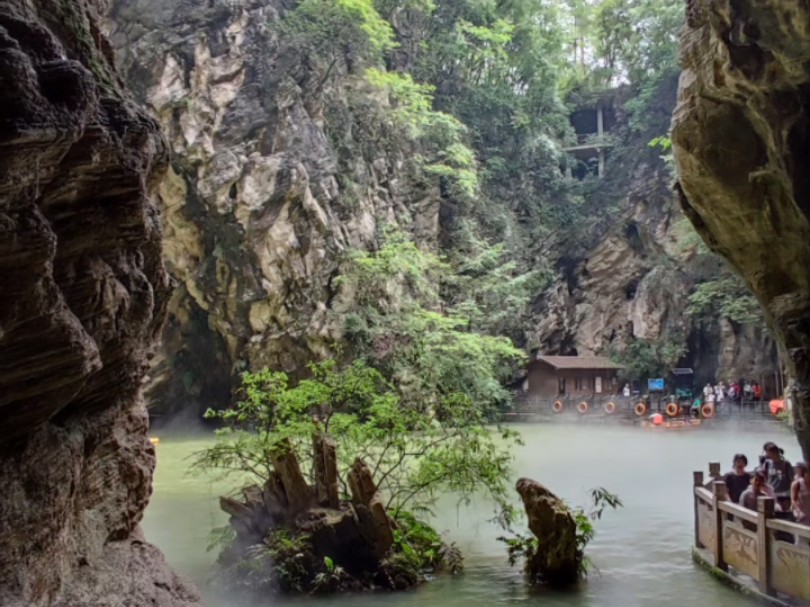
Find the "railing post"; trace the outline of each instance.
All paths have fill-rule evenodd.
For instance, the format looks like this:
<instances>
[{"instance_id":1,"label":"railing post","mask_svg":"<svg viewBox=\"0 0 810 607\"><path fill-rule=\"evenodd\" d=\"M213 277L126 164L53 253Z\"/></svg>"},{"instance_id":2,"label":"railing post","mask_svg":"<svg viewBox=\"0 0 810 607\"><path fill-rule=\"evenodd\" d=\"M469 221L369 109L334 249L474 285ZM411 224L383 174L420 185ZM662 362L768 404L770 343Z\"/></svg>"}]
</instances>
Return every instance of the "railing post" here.
<instances>
[{"instance_id":1,"label":"railing post","mask_svg":"<svg viewBox=\"0 0 810 607\"><path fill-rule=\"evenodd\" d=\"M721 479L721 467L720 463L715 462L709 464L709 476L715 481Z\"/></svg>"},{"instance_id":2,"label":"railing post","mask_svg":"<svg viewBox=\"0 0 810 607\"><path fill-rule=\"evenodd\" d=\"M758 565L758 580L761 590L768 595L773 595L773 588L771 582L770 553L770 534L767 527L767 520L774 517L775 503L775 498L760 496L757 501L757 509L758 517L757 521L758 551L757 559Z\"/></svg>"},{"instance_id":3,"label":"railing post","mask_svg":"<svg viewBox=\"0 0 810 607\"><path fill-rule=\"evenodd\" d=\"M720 504L727 500L727 489L725 484L722 480L718 481L717 480L712 483L713 493L713 500L715 539L715 547L714 556L715 566L722 571L727 571L727 565L724 560L723 547L723 525L724 515L720 509Z\"/></svg>"},{"instance_id":4,"label":"railing post","mask_svg":"<svg viewBox=\"0 0 810 607\"><path fill-rule=\"evenodd\" d=\"M703 487L704 479L703 471L693 471L693 491L692 493L693 497L694 519L694 537L695 535L694 543L697 548L706 548L700 541L699 532L699 528L700 524L699 519L699 499L694 489L698 487Z\"/></svg>"}]
</instances>

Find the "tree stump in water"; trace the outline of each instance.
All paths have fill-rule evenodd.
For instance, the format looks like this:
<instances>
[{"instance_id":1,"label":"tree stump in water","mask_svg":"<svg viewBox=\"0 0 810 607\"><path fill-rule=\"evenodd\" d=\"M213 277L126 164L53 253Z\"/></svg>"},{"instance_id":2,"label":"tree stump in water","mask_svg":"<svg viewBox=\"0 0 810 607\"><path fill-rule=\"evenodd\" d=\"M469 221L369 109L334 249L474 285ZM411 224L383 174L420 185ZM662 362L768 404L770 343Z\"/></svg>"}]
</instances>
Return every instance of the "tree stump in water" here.
<instances>
[{"instance_id":1,"label":"tree stump in water","mask_svg":"<svg viewBox=\"0 0 810 607\"><path fill-rule=\"evenodd\" d=\"M293 551L301 577L299 590L312 590L318 574L333 573L338 567L344 577L341 583L348 589L367 588L376 585L401 585L401 576L394 582L382 563L392 550L396 524L388 515L370 469L361 459L356 460L349 473L347 481L351 492L351 501L340 501L339 496L336 448L332 438L320 433L313 437L313 487L306 482L297 457L289 444L281 444L272 457L273 473L263 487L251 486L243 489L241 500L224 497L220 499L220 508L230 515L230 523L236 534L236 539L220 558L220 564L226 567L251 559L257 545L276 546L278 538L295 539L299 548ZM286 567L285 563L272 562L269 567ZM332 563L331 571L324 566L327 561Z\"/></svg>"},{"instance_id":2,"label":"tree stump in water","mask_svg":"<svg viewBox=\"0 0 810 607\"><path fill-rule=\"evenodd\" d=\"M516 488L522 499L528 519L530 529L538 541L538 548L527 564L527 573L533 583L542 583L556 587L574 585L579 579L583 555L577 543L577 526L573 515L565 503L549 490L539 483L530 479L522 478L517 483Z\"/></svg>"}]
</instances>

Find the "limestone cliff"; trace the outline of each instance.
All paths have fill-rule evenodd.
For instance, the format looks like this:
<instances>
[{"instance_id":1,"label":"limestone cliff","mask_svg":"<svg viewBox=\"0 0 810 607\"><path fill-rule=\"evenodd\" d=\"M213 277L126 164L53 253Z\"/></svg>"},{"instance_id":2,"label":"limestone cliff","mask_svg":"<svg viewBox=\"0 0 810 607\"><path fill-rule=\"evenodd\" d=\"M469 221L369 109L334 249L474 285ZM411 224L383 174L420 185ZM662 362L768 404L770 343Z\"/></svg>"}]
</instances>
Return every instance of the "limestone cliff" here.
<instances>
[{"instance_id":1,"label":"limestone cliff","mask_svg":"<svg viewBox=\"0 0 810 607\"><path fill-rule=\"evenodd\" d=\"M228 402L242 370L271 366L295 373L326 353L341 334L342 298L352 297L334 286L345 250L376 247L382 224L396 224L422 244L449 249L446 227L458 212L443 201L438 180L415 170L411 158L420 150L411 139L386 137L383 115L390 101L366 83L360 68L345 60L333 66L328 84L282 33L284 18L297 3L278 0L215 0L202 7L191 1L168 3L151 0L114 0L108 25L124 74L138 97L153 108L169 138L173 168L161 187L164 203L165 259L176 284L161 348L150 373L148 397L159 411L199 410ZM537 293L534 312L515 337L519 346L551 352L609 353L638 338L655 342L675 335L692 350L682 363L699 367L703 380L717 374L756 376L772 362L767 336L722 320L700 323L685 316L688 293L717 268L707 268L679 243L680 211L671 190L671 170L646 143L667 130L677 82L672 78L661 87L658 115L643 133L631 133L621 117L623 149L609 160L607 176L586 202L598 222L589 234L557 234L514 246L521 267L552 267L552 286ZM502 184L501 190L485 192L491 214L507 209L520 184ZM506 222L519 226L524 220L516 209Z\"/></svg>"},{"instance_id":2,"label":"limestone cliff","mask_svg":"<svg viewBox=\"0 0 810 607\"><path fill-rule=\"evenodd\" d=\"M111 31L125 74L142 99L152 105L165 130L173 152L172 173L162 186L166 229L165 254L170 272L179 282L169 305L170 314L160 357L152 372L150 395L160 406L175 408L225 403L240 371L270 366L294 372L325 353L339 334L340 323L330 315L338 289L333 285L343 251L370 247L383 223L399 225L424 244L436 240L438 227L438 192L434 185L421 183L410 169L408 141L392 149L380 144L381 128L372 118L388 101L342 63L332 71L340 85L327 88L294 50L280 41L278 30L285 4L276 0L243 0L211 3L205 8L189 1L169 4L147 0L119 0L113 3Z\"/></svg>"},{"instance_id":3,"label":"limestone cliff","mask_svg":"<svg viewBox=\"0 0 810 607\"><path fill-rule=\"evenodd\" d=\"M686 30L682 39L682 72L678 106L674 115L673 136L684 210L711 247L732 262L761 302L782 349L792 381L792 397L797 408L796 427L805 458L810 458L810 269L810 207L808 203L810 176L804 163L810 155L810 123L807 109L810 105L810 8L797 0L745 2L726 0L689 0Z\"/></svg>"},{"instance_id":4,"label":"limestone cliff","mask_svg":"<svg viewBox=\"0 0 810 607\"><path fill-rule=\"evenodd\" d=\"M614 132L618 145L608 158L604 180L587 196L598 220L583 249L558 251L558 276L553 285L539 296L534 321L527 328L527 347L553 353L589 355L623 352L633 340L684 345L687 351L676 362L695 369L695 382L744 377L759 378L774 373L776 360L773 342L765 328L732 321L716 314L688 314L688 298L698 284L729 274L721 258L705 253L690 240L685 219L672 188L673 172L665 153L648 145L653 138L667 131L676 96L677 75L662 80L653 103L654 113L647 117L646 127L640 132L630 131L623 107L628 92L616 92L617 117Z\"/></svg>"},{"instance_id":5,"label":"limestone cliff","mask_svg":"<svg viewBox=\"0 0 810 607\"><path fill-rule=\"evenodd\" d=\"M0 604L7 606L161 605L166 607L195 604L197 593L167 568L160 553L145 541L137 528L150 494L155 455L146 435L148 420L140 391L149 347L160 334L170 287L161 260L156 184L165 170L167 155L157 124L129 100L112 66L112 50L100 33L97 4L92 1L1 0L0 5L0 254L0 413Z\"/></svg>"}]
</instances>

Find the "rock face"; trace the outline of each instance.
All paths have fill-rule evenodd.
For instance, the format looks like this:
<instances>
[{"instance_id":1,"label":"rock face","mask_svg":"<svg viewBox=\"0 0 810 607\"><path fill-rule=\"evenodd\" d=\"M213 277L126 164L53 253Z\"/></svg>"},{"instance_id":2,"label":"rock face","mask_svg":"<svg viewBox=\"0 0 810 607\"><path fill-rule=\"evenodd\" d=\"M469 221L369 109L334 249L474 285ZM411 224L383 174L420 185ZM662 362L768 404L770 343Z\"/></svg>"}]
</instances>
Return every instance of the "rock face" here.
<instances>
[{"instance_id":1,"label":"rock face","mask_svg":"<svg viewBox=\"0 0 810 607\"><path fill-rule=\"evenodd\" d=\"M684 210L711 248L727 258L741 273L762 304L784 354L792 385L791 395L797 408L796 424L805 459L810 458L810 273L810 207L808 203L810 176L805 164L810 156L810 123L806 109L810 104L810 29L810 10L805 3L768 1L743 3L721 0L706 1L690 0L687 12L687 28L682 39L682 73L678 106L674 116L673 137Z\"/></svg>"},{"instance_id":2,"label":"rock face","mask_svg":"<svg viewBox=\"0 0 810 607\"><path fill-rule=\"evenodd\" d=\"M536 553L526 565L527 572L533 583L537 582L559 587L575 584L579 579L583 556L577 545L576 535L577 531L576 523L568 507L554 494L538 482L523 477L517 483L516 488L522 499L527 516L530 530L539 541Z\"/></svg>"},{"instance_id":3,"label":"rock face","mask_svg":"<svg viewBox=\"0 0 810 607\"><path fill-rule=\"evenodd\" d=\"M144 541L137 527L149 498L155 455L146 435L148 420L140 391L149 348L160 332L170 287L161 260L156 184L166 169L167 153L157 125L129 100L113 68L111 48L100 33L95 1L0 0L0 226L0 281L4 291L0 306L0 507L0 604L7 606L151 605L182 606L197 602L197 592L167 568L160 553Z\"/></svg>"},{"instance_id":4,"label":"rock face","mask_svg":"<svg viewBox=\"0 0 810 607\"><path fill-rule=\"evenodd\" d=\"M650 148L647 142L666 131L675 102L677 77L664 80L655 94L655 105L661 111L649 118L647 130L635 135L622 131L628 119L619 110L616 131L625 142L618 155L609 158L605 178L591 198L602 220L591 239L594 244L581 251L550 251L548 255L561 254L556 282L539 298L534 324L526 329L529 349L562 354L599 355L622 350L633 340L683 342L689 349L680 364L694 368L696 386L709 381L745 377L757 379L773 373L777 361L771 336L761 327L738 324L711 314L694 317L687 315L688 297L697 284L723 276L727 271L719 258L701 253L685 234L685 219L672 188L673 175L660 150ZM621 111L622 99L619 95L613 104Z\"/></svg>"},{"instance_id":5,"label":"rock face","mask_svg":"<svg viewBox=\"0 0 810 607\"><path fill-rule=\"evenodd\" d=\"M153 108L167 134L173 155L171 172L161 187L165 228L164 253L169 272L176 281L162 344L150 373L147 398L158 411L188 410L195 415L209 406L226 406L242 371L270 366L298 375L309 361L325 356L342 333L341 311L350 296L335 285L345 251L375 247L382 224L397 226L431 249L447 241L441 223L451 224L453 211L443 208L437 182L412 169L413 142L400 138L392 145L377 119L388 107L388 98L368 86L359 70L339 62L331 72L334 83L327 86L280 32L285 12L295 5L281 0L213 0L204 6L192 1L113 0L108 28L127 81L142 101ZM660 91L660 118L639 135L626 158L609 160L608 175L594 210L601 223L586 247L569 250L575 235L552 235L540 257L519 261L557 269L551 288L538 294L535 311L517 345L550 353L605 354L637 338L655 342L674 333L693 346L694 356L682 362L699 370L698 381L715 378L718 370L733 376L757 377L770 369L772 346L766 334L719 322L698 324L685 317L687 294L702 277L687 253L677 250L676 234L681 215L670 187L671 173L648 141L666 132L677 86L674 77Z\"/></svg>"},{"instance_id":6,"label":"rock face","mask_svg":"<svg viewBox=\"0 0 810 607\"><path fill-rule=\"evenodd\" d=\"M342 84L327 95L314 71L302 64L298 52L279 42L279 29L285 3L274 0L215 1L202 8L196 1L167 3L148 0L115 0L111 14L111 36L127 78L140 97L154 108L168 137L173 154L173 171L161 189L166 206L165 257L178 286L169 305L169 318L160 357L151 374L150 397L161 406L176 408L227 404L239 371L270 366L295 372L328 352L342 324L329 315L336 304L337 287L333 284L343 252L350 248L369 248L383 222L400 226L424 243L436 239L438 228L438 191L417 182L409 170L407 142L393 150L375 143L380 134L370 117L388 102L343 64L332 71Z\"/></svg>"}]
</instances>

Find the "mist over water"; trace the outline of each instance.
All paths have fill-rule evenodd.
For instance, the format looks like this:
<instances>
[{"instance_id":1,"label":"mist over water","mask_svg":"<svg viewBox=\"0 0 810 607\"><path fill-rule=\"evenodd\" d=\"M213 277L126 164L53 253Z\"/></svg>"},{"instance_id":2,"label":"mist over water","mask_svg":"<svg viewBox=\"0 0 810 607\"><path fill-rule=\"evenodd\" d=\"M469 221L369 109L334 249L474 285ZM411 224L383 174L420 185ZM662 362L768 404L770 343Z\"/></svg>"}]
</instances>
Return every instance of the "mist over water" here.
<instances>
[{"instance_id":1,"label":"mist over water","mask_svg":"<svg viewBox=\"0 0 810 607\"><path fill-rule=\"evenodd\" d=\"M783 425L762 422L734 425L726 421L722 427L680 431L665 431L626 426L552 423L517 426L526 444L516 452L515 474L539 480L571 504L587 504L589 489L600 485L619 495L625 506L619 511L607 512L597 524L598 535L587 552L599 572L593 572L580 592L531 591L526 587L519 567L509 568L503 546L496 539L502 532L487 520L493 515L492 506L482 500L467 507L458 507L450 495L441 501L434 524L461 547L465 555L466 572L458 577L441 576L411 592L336 596L317 599L317 604L328 607L379 606L462 607L502 604L539 604L550 606L642 607L687 605L721 607L746 604L748 600L723 586L692 563L690 553L693 531L691 488L693 470L707 470L708 461L721 461L724 472L730 468L733 454L742 451L754 465L765 441L773 440L785 449L785 455L794 463L801 454L792 435ZM228 484L186 474L190 454L210 444L212 435L190 438L160 433L154 494L143 524L147 538L163 550L169 562L200 585L209 607L247 607L242 603L220 595L204 584L216 555L205 551L209 529L225 523L227 517L218 509L217 498L231 489ZM265 604L279 606L297 605L309 600L269 597Z\"/></svg>"}]
</instances>

